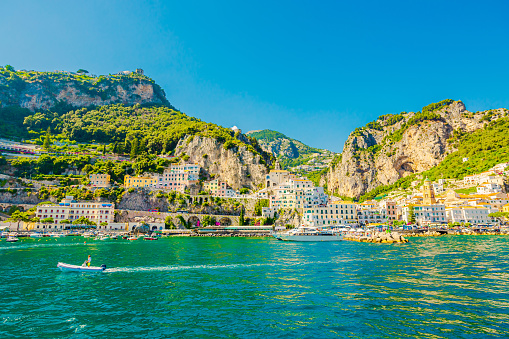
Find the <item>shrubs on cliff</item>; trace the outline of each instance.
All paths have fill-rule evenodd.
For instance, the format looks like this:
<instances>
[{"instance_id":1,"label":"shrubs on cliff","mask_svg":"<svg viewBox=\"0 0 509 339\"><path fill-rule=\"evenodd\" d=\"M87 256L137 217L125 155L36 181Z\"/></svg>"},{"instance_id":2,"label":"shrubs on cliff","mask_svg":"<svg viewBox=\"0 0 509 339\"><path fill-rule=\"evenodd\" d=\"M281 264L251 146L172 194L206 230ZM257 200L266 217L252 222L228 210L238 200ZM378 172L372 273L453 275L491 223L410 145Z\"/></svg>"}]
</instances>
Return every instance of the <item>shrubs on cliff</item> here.
<instances>
[{"instance_id":1,"label":"shrubs on cliff","mask_svg":"<svg viewBox=\"0 0 509 339\"><path fill-rule=\"evenodd\" d=\"M260 150L256 150L257 144L253 146L250 140L243 141L234 137L234 133L229 129L194 118L188 116L167 106L144 106L140 105L126 106L118 104L105 106L90 110L85 108L69 112L61 116L59 122L55 121L54 129L74 140L81 141L95 140L96 141L113 143L117 141L124 141L124 152L131 150L131 142L136 140L137 148L142 147L148 154L167 154L174 150L179 140L189 136L201 136L215 139L224 144L225 148L230 149L234 147L245 147L254 154L260 154Z\"/></svg>"}]
</instances>

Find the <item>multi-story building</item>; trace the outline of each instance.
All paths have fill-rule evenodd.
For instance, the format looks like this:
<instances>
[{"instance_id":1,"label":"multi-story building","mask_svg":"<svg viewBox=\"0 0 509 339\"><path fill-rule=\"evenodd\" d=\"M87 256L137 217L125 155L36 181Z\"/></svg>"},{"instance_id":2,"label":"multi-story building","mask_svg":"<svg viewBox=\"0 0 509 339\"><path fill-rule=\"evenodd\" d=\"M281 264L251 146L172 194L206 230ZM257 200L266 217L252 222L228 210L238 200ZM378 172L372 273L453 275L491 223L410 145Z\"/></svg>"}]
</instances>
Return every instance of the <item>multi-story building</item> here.
<instances>
[{"instance_id":1,"label":"multi-story building","mask_svg":"<svg viewBox=\"0 0 509 339\"><path fill-rule=\"evenodd\" d=\"M185 188L193 184L197 184L199 178L200 166L196 164L181 164L177 165L172 165L164 171L162 175L156 175L157 183L157 188L164 189L179 191L183 192Z\"/></svg>"},{"instance_id":2,"label":"multi-story building","mask_svg":"<svg viewBox=\"0 0 509 339\"><path fill-rule=\"evenodd\" d=\"M502 186L496 183L490 183L486 182L481 184L477 187L477 193L481 194L496 193L501 193L502 191Z\"/></svg>"},{"instance_id":3,"label":"multi-story building","mask_svg":"<svg viewBox=\"0 0 509 339\"><path fill-rule=\"evenodd\" d=\"M106 174L90 174L89 176L90 184L94 187L109 187L110 185L110 175Z\"/></svg>"},{"instance_id":4,"label":"multi-story building","mask_svg":"<svg viewBox=\"0 0 509 339\"><path fill-rule=\"evenodd\" d=\"M380 207L384 209L385 209L386 213L387 220L390 221L398 220L398 212L399 206L393 201L389 200L385 200L380 203Z\"/></svg>"},{"instance_id":5,"label":"multi-story building","mask_svg":"<svg viewBox=\"0 0 509 339\"><path fill-rule=\"evenodd\" d=\"M234 198L238 197L238 194L232 189L228 187L226 188L221 188L218 190L216 195L219 197L230 198Z\"/></svg>"},{"instance_id":6,"label":"multi-story building","mask_svg":"<svg viewBox=\"0 0 509 339\"><path fill-rule=\"evenodd\" d=\"M491 223L492 219L488 216L490 212L488 208L483 207L465 206L460 206L456 207L446 207L446 213L447 221L454 223L469 223L474 225Z\"/></svg>"},{"instance_id":7,"label":"multi-story building","mask_svg":"<svg viewBox=\"0 0 509 339\"><path fill-rule=\"evenodd\" d=\"M295 208L299 209L317 206L324 206L327 204L328 198L324 191L323 187L315 187L311 181L306 179L291 179L287 182L279 185L273 188L274 195L270 196L270 207L283 208Z\"/></svg>"},{"instance_id":8,"label":"multi-story building","mask_svg":"<svg viewBox=\"0 0 509 339\"><path fill-rule=\"evenodd\" d=\"M304 210L304 224L311 226L324 226L328 225L332 226L336 225L355 224L357 223L357 204L343 201L335 201L323 206L318 206L306 208Z\"/></svg>"},{"instance_id":9,"label":"multi-story building","mask_svg":"<svg viewBox=\"0 0 509 339\"><path fill-rule=\"evenodd\" d=\"M157 186L157 182L158 182L157 178L153 178L148 176L132 176L126 175L124 178L124 187L127 188L142 188L155 189Z\"/></svg>"},{"instance_id":10,"label":"multi-story building","mask_svg":"<svg viewBox=\"0 0 509 339\"><path fill-rule=\"evenodd\" d=\"M53 222L46 223L40 222L36 223L35 229L49 229L60 230L65 229L65 225L69 224L82 217L84 217L95 223L100 228L108 229L108 226L101 225L102 222L108 224L114 221L114 203L105 202L75 201L72 196L67 196L58 204L47 204L37 206L36 215L40 220L52 218ZM62 221L68 221L63 223Z\"/></svg>"},{"instance_id":11,"label":"multi-story building","mask_svg":"<svg viewBox=\"0 0 509 339\"><path fill-rule=\"evenodd\" d=\"M423 203L415 205L403 207L402 212L402 217L406 223L410 222L410 212L413 207L413 211L416 223L420 225L425 225L441 223L446 223L445 205L439 204L424 205Z\"/></svg>"},{"instance_id":12,"label":"multi-story building","mask_svg":"<svg viewBox=\"0 0 509 339\"><path fill-rule=\"evenodd\" d=\"M220 190L222 194L226 194L226 190L230 188L227 183L218 179L214 179L203 184L204 188L204 190L210 192L211 195L218 196L220 192Z\"/></svg>"},{"instance_id":13,"label":"multi-story building","mask_svg":"<svg viewBox=\"0 0 509 339\"><path fill-rule=\"evenodd\" d=\"M357 207L357 216L359 224L362 225L375 224L388 222L387 221L386 211L385 208L362 208L359 203Z\"/></svg>"},{"instance_id":14,"label":"multi-story building","mask_svg":"<svg viewBox=\"0 0 509 339\"><path fill-rule=\"evenodd\" d=\"M284 183L285 183L291 179L295 179L297 177L296 176L288 171L279 169L275 169L270 171L268 175L267 173L266 180L266 186L267 188L271 187L275 187Z\"/></svg>"},{"instance_id":15,"label":"multi-story building","mask_svg":"<svg viewBox=\"0 0 509 339\"><path fill-rule=\"evenodd\" d=\"M482 183L492 183L500 185L503 185L503 177L498 175L495 175L493 170L488 170L490 171L482 172L483 173L473 175L465 176L463 180L465 185L478 185Z\"/></svg>"}]
</instances>

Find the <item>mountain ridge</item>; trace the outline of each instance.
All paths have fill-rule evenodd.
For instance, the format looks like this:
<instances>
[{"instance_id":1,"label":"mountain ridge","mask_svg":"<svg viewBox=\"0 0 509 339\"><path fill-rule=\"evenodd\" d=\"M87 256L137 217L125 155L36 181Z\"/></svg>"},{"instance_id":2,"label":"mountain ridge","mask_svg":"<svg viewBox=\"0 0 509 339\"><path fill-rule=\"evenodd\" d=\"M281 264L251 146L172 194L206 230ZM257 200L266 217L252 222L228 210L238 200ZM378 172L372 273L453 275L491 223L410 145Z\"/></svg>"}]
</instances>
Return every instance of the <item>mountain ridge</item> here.
<instances>
[{"instance_id":1,"label":"mountain ridge","mask_svg":"<svg viewBox=\"0 0 509 339\"><path fill-rule=\"evenodd\" d=\"M382 186L392 185L401 179L416 173L427 171L439 165L450 154L456 151L458 145L454 142L458 135L469 134L484 128L492 121L505 117L508 113L507 109L488 110L480 112L469 112L462 101L446 100L423 107L422 111L383 115L363 127L357 128L350 134L343 148L343 152L334 159L329 168L327 175L322 178L321 183L327 185L329 192L342 196L357 198Z\"/></svg>"}]
</instances>

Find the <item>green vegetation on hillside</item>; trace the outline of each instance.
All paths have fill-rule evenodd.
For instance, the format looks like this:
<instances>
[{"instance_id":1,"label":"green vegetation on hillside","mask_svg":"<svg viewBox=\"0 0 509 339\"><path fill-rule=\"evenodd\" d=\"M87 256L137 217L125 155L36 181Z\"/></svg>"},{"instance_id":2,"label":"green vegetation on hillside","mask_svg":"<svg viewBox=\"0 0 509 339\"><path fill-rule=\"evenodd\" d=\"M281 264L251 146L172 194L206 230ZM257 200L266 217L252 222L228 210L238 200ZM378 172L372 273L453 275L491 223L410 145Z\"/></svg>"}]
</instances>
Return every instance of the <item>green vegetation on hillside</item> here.
<instances>
[{"instance_id":1,"label":"green vegetation on hillside","mask_svg":"<svg viewBox=\"0 0 509 339\"><path fill-rule=\"evenodd\" d=\"M293 149L293 153L297 153L298 157L294 158L281 154L275 154L282 168L289 168L298 166L308 164L314 154L321 154L323 150L311 147L297 140L288 137L281 132L269 130L258 131L248 132L247 135L258 140L261 144L268 145L279 140L288 140L289 147Z\"/></svg>"},{"instance_id":2,"label":"green vegetation on hillside","mask_svg":"<svg viewBox=\"0 0 509 339\"><path fill-rule=\"evenodd\" d=\"M94 109L84 108L73 110L63 114L48 111L33 113L28 111L29 115L25 116L23 120L19 119L13 121L12 131L19 133L18 137L47 135L49 127L53 133L62 138L83 142L91 142L110 143L117 153L133 154L135 156L145 153L152 154L172 154L179 140L185 137L203 136L215 139L222 143L225 149L233 149L237 147L246 147L251 153L262 155L262 163L268 157L254 138L245 138L235 137L234 133L229 129L191 117L164 105L142 105L126 106L119 104L99 107ZM15 114L18 110L9 108L0 110L0 119L4 111L10 114ZM23 108L22 113L28 113Z\"/></svg>"}]
</instances>

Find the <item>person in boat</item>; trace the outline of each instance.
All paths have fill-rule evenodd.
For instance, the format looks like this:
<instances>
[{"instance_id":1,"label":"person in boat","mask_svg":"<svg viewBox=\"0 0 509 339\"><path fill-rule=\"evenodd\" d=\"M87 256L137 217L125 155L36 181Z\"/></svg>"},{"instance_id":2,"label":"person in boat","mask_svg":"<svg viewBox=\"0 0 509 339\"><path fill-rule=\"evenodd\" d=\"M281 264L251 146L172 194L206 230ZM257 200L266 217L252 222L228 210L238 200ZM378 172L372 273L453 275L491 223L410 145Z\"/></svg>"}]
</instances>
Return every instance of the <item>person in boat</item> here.
<instances>
[{"instance_id":1,"label":"person in boat","mask_svg":"<svg viewBox=\"0 0 509 339\"><path fill-rule=\"evenodd\" d=\"M88 259L84 262L83 266L85 266L90 267L91 263L91 255L88 255Z\"/></svg>"}]
</instances>

